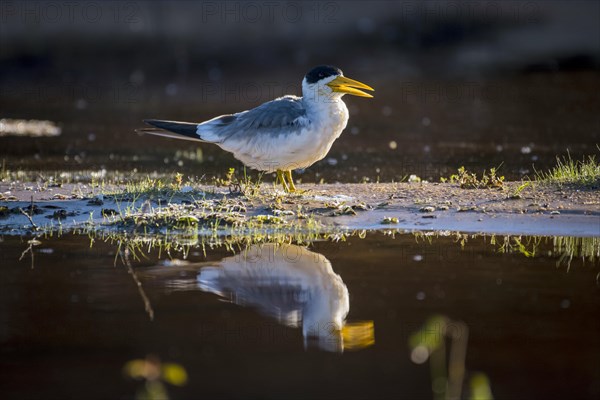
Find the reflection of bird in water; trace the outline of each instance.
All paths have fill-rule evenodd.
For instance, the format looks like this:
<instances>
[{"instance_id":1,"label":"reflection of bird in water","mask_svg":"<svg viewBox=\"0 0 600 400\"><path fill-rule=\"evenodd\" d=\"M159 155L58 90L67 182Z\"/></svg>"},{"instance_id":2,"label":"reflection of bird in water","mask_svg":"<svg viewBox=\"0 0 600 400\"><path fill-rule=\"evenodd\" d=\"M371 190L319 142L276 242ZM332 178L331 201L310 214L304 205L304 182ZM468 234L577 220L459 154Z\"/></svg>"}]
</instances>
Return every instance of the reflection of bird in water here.
<instances>
[{"instance_id":1,"label":"reflection of bird in water","mask_svg":"<svg viewBox=\"0 0 600 400\"><path fill-rule=\"evenodd\" d=\"M302 83L302 97L286 96L267 102L253 109L229 115L223 115L201 123L193 123L150 119L144 121L156 128L142 129L140 132L181 139L194 140L212 143L231 153L248 167L262 171L275 172L285 191L296 191L291 172L295 169L306 168L325 157L334 142L346 127L348 120L348 110L341 98L345 94L366 97L373 96L358 89L373 90L369 85L344 77L340 68L329 66L318 66L307 73Z\"/></svg>"},{"instance_id":2,"label":"reflection of bird in water","mask_svg":"<svg viewBox=\"0 0 600 400\"><path fill-rule=\"evenodd\" d=\"M316 339L320 347L333 350L342 346L340 334L344 325L344 320L349 310L349 297L347 289L339 275L335 274L329 261L323 256L296 245L282 245L266 244L252 246L241 254L223 259L220 267L208 267L202 268L198 277L200 288L229 298L236 304L256 307L263 313L273 317L287 326L302 326L303 334L306 340Z\"/></svg>"},{"instance_id":3,"label":"reflection of bird in water","mask_svg":"<svg viewBox=\"0 0 600 400\"><path fill-rule=\"evenodd\" d=\"M356 349L368 346L374 343L372 322L365 322L349 324L344 321L349 310L349 294L346 286L339 275L334 272L330 262L322 255L296 245L263 244L251 246L238 255L225 258L219 262L219 266L205 266L201 268L197 280L198 287L202 290L216 294L240 305L254 307L264 314L277 319L282 324L292 327L301 326L306 345L316 345L320 348L329 351L341 351L345 348ZM183 288L190 288L184 283L175 281L174 284ZM189 264L187 270L193 265Z\"/></svg>"}]
</instances>

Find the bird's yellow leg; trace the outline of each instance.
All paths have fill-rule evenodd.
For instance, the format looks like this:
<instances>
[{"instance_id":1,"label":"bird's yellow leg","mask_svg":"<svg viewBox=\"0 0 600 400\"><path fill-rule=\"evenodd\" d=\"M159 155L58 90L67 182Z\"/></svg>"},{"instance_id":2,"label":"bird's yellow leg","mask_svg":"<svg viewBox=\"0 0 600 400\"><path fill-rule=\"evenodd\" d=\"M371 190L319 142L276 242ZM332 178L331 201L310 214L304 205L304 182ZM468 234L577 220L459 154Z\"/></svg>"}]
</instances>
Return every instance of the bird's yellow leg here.
<instances>
[{"instance_id":1,"label":"bird's yellow leg","mask_svg":"<svg viewBox=\"0 0 600 400\"><path fill-rule=\"evenodd\" d=\"M286 176L288 181L289 189L291 192L295 192L296 190L296 189L292 176L291 170L286 170L288 171L284 171L285 176Z\"/></svg>"},{"instance_id":2,"label":"bird's yellow leg","mask_svg":"<svg viewBox=\"0 0 600 400\"><path fill-rule=\"evenodd\" d=\"M278 170L276 171L277 175L277 181L281 183L285 192L289 192L290 191L286 182L285 179L284 173L280 170Z\"/></svg>"}]
</instances>

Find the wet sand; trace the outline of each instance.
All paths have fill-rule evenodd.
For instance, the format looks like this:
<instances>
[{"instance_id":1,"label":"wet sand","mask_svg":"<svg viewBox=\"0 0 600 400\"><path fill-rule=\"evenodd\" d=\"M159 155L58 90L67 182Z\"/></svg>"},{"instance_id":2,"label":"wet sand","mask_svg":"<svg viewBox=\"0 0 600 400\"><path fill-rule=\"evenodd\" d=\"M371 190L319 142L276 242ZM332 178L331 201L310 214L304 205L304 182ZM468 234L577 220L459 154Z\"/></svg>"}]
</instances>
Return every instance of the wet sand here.
<instances>
[{"instance_id":1,"label":"wet sand","mask_svg":"<svg viewBox=\"0 0 600 400\"><path fill-rule=\"evenodd\" d=\"M124 186L91 187L85 184L70 184L49 188L39 187L34 183L0 183L0 232L4 234L21 234L33 229L33 223L42 230L71 229L90 223L110 229L106 222L106 209L114 214L128 207L138 209L138 213L151 213L170 204L189 204L200 199L216 200L231 199L244 206L240 216L277 215L290 224L299 221L297 213L300 206L302 214L320 222L327 229L388 229L450 231L497 234L560 235L586 237L600 236L600 199L597 191L533 183L516 194L521 182L509 182L501 189L462 189L455 184L445 183L390 183L299 185L300 193L285 194L270 183L263 183L258 191L248 196L225 187L201 186L188 187L165 195L128 194L123 197L102 194L103 191L118 192L124 190ZM144 202L153 210L142 211ZM18 209L31 215L32 222ZM32 201L34 213L30 214Z\"/></svg>"}]
</instances>

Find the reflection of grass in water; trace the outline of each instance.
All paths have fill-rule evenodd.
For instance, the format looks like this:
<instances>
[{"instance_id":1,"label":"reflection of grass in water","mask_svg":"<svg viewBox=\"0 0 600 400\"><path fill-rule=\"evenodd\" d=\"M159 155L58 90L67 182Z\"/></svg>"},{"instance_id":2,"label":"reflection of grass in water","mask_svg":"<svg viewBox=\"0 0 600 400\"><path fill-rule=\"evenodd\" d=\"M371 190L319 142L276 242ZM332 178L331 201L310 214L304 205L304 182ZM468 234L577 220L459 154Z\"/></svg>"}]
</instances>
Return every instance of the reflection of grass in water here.
<instances>
[{"instance_id":1,"label":"reflection of grass in water","mask_svg":"<svg viewBox=\"0 0 600 400\"><path fill-rule=\"evenodd\" d=\"M291 226L277 226L267 230L259 225L252 228L246 226L238 229L232 228L228 229L226 235L224 230L199 233L198 226L188 226L187 228L167 230L160 232L133 232L122 230L115 231L97 230L92 227L76 230L74 234L88 234L92 243L96 240L100 240L117 245L119 249L115 258L115 262L120 251L126 248L130 251L132 258L136 260L143 258L152 251L158 251L159 258L164 254L173 259L173 253L182 254L183 258L187 258L191 249L196 248L201 248L205 258L208 250L222 248L234 254L242 251L250 245L267 243L309 245L316 241L344 241L350 236L357 236L364 239L364 231L348 231L340 229L330 230L324 230L321 225L315 225L308 229L301 229Z\"/></svg>"},{"instance_id":2,"label":"reflection of grass in water","mask_svg":"<svg viewBox=\"0 0 600 400\"><path fill-rule=\"evenodd\" d=\"M165 253L171 257L171 252L177 252L187 256L191 248L199 247L206 257L207 249L224 248L232 253L236 253L253 244L271 243L309 245L316 241L343 241L350 237L365 239L367 235L366 230L352 230L322 225L319 221L309 218L299 222L288 223L286 220L267 215L260 215L231 222L211 214L204 222L192 216L176 217L164 217L168 223L161 225L161 217L150 223L145 218L142 224L133 222L136 217L126 217L124 222L117 221L119 229L104 229L91 225L73 232L88 234L91 239L108 241L129 248L135 260L153 250L158 250L160 254ZM529 258L544 256L557 257L557 266L564 265L569 267L574 259L580 258L585 262L596 263L600 261L600 237L580 237L558 236L554 237L468 234L448 231L439 232L412 232L416 241L434 245L437 239L444 237L451 238L461 250L468 250L469 241L481 238L499 253L504 254L517 253ZM393 237L397 234L406 234L401 230L391 230L371 232Z\"/></svg>"},{"instance_id":3,"label":"reflection of grass in water","mask_svg":"<svg viewBox=\"0 0 600 400\"><path fill-rule=\"evenodd\" d=\"M413 232L416 242L422 241L433 245L434 239L441 237L452 237L457 244L461 247L461 250L465 250L470 239L482 238L487 241L496 248L499 253L519 253L528 258L540 255L546 255L558 257L557 266L562 265L570 266L573 259L580 258L584 261L594 263L600 261L600 237L583 237L561 236L546 237L546 236L493 235L469 234L457 232L443 231L439 232ZM548 253L544 253L545 247L552 245Z\"/></svg>"},{"instance_id":4,"label":"reflection of grass in water","mask_svg":"<svg viewBox=\"0 0 600 400\"><path fill-rule=\"evenodd\" d=\"M585 260L592 262L600 259L600 238L598 237L585 238L579 237L553 237L554 252L561 255L558 263L566 263L568 266L574 257L580 257Z\"/></svg>"},{"instance_id":5,"label":"reflection of grass in water","mask_svg":"<svg viewBox=\"0 0 600 400\"><path fill-rule=\"evenodd\" d=\"M549 237L529 236L524 239L520 236L504 236L501 243L498 241L500 253L520 253L527 257L535 257L540 251L540 247L552 240L552 249L551 254L558 257L557 265L565 265L569 266L574 258L580 258L584 261L588 261L592 263L600 259L600 238L596 237L582 237L560 236Z\"/></svg>"},{"instance_id":6,"label":"reflection of grass in water","mask_svg":"<svg viewBox=\"0 0 600 400\"><path fill-rule=\"evenodd\" d=\"M507 235L502 237L501 242L494 236L491 237L490 243L494 245L499 244L498 251L501 253L519 253L527 257L535 257L537 251L543 238L535 236L528 236L523 239L521 236L513 236Z\"/></svg>"}]
</instances>

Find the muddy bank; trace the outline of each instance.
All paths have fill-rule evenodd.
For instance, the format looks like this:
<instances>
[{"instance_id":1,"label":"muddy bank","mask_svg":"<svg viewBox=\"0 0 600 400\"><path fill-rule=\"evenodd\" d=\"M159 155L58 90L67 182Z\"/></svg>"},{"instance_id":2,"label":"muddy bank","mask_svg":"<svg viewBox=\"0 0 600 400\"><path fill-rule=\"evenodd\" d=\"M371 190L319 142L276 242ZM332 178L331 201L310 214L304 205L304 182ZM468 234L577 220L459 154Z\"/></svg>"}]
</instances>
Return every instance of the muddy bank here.
<instances>
[{"instance_id":1,"label":"muddy bank","mask_svg":"<svg viewBox=\"0 0 600 400\"><path fill-rule=\"evenodd\" d=\"M159 229L168 229L182 221L198 224L200 235L203 228L213 231L218 228L221 234L231 234L229 227L242 227L249 221L259 221L261 225L293 226L303 230L308 220L310 224L318 223L322 229L387 229L453 231L500 234L559 235L588 237L600 235L600 198L597 191L532 183L524 187L521 182L508 182L500 189L462 189L455 184L445 183L389 183L300 185L301 193L285 194L269 183L242 191L237 188L206 186L184 186L175 189L137 188L113 185L99 187L82 184L69 184L52 187L41 186L34 183L0 183L0 232L4 234L22 234L28 231L49 231L70 229L83 226L92 226L96 229L136 229L149 224Z\"/></svg>"}]
</instances>

